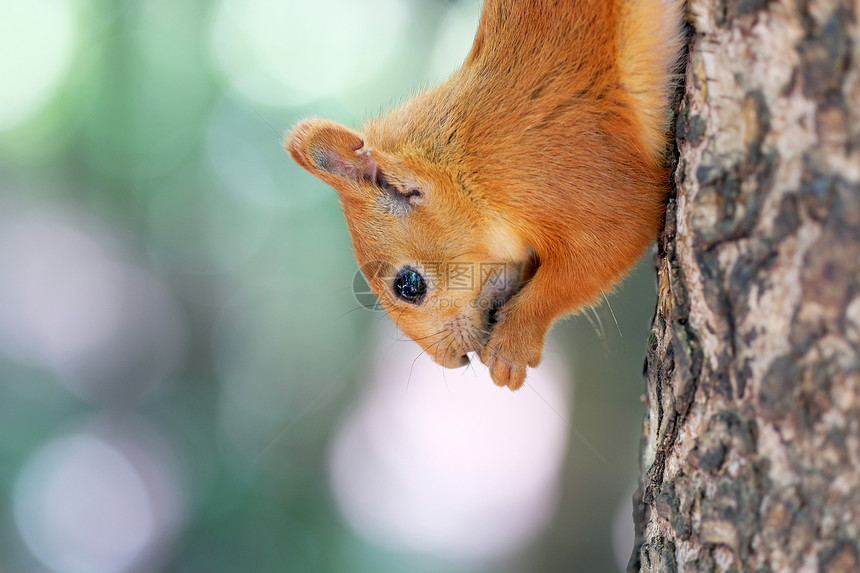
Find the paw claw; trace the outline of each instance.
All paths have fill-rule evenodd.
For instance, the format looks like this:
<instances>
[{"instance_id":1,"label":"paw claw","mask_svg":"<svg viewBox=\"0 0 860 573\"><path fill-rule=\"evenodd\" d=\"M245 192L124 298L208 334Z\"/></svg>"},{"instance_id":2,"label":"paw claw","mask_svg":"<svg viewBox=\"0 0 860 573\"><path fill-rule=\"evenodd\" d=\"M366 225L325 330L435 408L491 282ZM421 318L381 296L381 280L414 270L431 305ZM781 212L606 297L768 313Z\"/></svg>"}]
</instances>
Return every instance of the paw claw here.
<instances>
[{"instance_id":1,"label":"paw claw","mask_svg":"<svg viewBox=\"0 0 860 573\"><path fill-rule=\"evenodd\" d=\"M521 321L513 310L504 315L501 321L497 323L490 336L489 340L480 353L481 360L488 368L495 384L515 390L521 387L525 381L527 367L535 367L540 363L546 329L537 328L531 321Z\"/></svg>"},{"instance_id":2,"label":"paw claw","mask_svg":"<svg viewBox=\"0 0 860 573\"><path fill-rule=\"evenodd\" d=\"M487 346L484 350L481 355L482 362L488 367L493 382L499 386L506 386L511 390L515 390L521 387L525 380L526 372L526 368L524 364L515 362L507 358L501 354L493 347Z\"/></svg>"}]
</instances>

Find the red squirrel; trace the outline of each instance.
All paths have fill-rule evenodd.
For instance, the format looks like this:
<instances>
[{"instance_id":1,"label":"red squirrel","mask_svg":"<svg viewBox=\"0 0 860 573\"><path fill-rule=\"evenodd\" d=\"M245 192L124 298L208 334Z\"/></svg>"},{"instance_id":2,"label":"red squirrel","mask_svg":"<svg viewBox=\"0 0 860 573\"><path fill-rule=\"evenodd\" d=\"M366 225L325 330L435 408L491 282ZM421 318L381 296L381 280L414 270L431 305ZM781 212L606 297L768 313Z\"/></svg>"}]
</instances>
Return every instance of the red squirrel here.
<instances>
[{"instance_id":1,"label":"red squirrel","mask_svg":"<svg viewBox=\"0 0 860 573\"><path fill-rule=\"evenodd\" d=\"M630 270L661 229L669 176L663 162L668 137L669 95L681 45L681 0L485 0L474 44L464 63L445 83L421 92L384 116L368 120L361 131L316 118L301 121L287 137L286 148L300 165L336 189L352 236L356 257L374 293L397 325L441 365L454 368L469 363L468 352L477 352L496 384L517 390L524 382L527 368L540 363L545 337L553 322L595 302Z\"/></svg>"}]
</instances>

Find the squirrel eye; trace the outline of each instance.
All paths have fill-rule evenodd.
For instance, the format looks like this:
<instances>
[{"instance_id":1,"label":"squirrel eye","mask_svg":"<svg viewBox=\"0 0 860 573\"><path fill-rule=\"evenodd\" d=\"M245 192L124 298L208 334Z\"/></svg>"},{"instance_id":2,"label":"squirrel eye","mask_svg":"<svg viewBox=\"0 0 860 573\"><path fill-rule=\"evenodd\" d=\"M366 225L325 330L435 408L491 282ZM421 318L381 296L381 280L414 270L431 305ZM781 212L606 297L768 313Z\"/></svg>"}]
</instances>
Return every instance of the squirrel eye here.
<instances>
[{"instance_id":1,"label":"squirrel eye","mask_svg":"<svg viewBox=\"0 0 860 573\"><path fill-rule=\"evenodd\" d=\"M426 293L427 288L426 283L421 275L413 269L406 267L399 272L394 279L393 286L396 295L403 300L412 303L416 304L423 298Z\"/></svg>"},{"instance_id":2,"label":"squirrel eye","mask_svg":"<svg viewBox=\"0 0 860 573\"><path fill-rule=\"evenodd\" d=\"M415 197L421 198L422 194L418 188L412 187L405 192L393 184L388 181L383 172L380 170L376 173L375 184L395 197L402 199L409 199Z\"/></svg>"},{"instance_id":3,"label":"squirrel eye","mask_svg":"<svg viewBox=\"0 0 860 573\"><path fill-rule=\"evenodd\" d=\"M375 183L384 190L390 193L399 195L403 193L394 185L389 182L380 169L377 174Z\"/></svg>"}]
</instances>

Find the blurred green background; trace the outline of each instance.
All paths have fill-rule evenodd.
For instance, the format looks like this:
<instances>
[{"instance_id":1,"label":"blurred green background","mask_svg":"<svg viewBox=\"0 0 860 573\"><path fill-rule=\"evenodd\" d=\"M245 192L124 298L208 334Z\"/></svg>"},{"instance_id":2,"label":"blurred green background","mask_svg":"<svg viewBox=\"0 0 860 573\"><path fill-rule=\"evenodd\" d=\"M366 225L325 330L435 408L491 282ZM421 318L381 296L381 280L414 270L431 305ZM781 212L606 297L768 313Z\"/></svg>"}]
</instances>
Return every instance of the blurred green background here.
<instances>
[{"instance_id":1,"label":"blurred green background","mask_svg":"<svg viewBox=\"0 0 860 573\"><path fill-rule=\"evenodd\" d=\"M655 299L650 259L643 263L605 305L554 328L544 387L537 373L532 386L512 394L487 382L481 365L448 372L420 360L420 349L386 326L386 317L361 307L352 294L356 265L335 193L295 166L280 146L284 132L299 118L318 115L356 126L427 84L444 78L466 57L481 9L477 0L181 0L0 0L0 572L299 572L622 571L632 546L631 497L637 472L644 347Z\"/></svg>"}]
</instances>

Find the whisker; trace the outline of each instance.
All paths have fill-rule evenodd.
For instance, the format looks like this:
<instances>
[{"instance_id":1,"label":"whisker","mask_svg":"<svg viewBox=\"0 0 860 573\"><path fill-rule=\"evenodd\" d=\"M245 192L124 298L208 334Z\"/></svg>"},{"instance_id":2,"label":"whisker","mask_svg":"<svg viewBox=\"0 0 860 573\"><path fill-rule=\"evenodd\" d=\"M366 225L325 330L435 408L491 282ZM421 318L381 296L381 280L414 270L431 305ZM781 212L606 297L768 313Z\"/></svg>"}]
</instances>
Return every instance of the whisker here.
<instances>
[{"instance_id":1,"label":"whisker","mask_svg":"<svg viewBox=\"0 0 860 573\"><path fill-rule=\"evenodd\" d=\"M580 432L571 424L554 408L550 402L543 397L533 386L526 381L525 385L531 389L567 426L577 437L604 465L609 466L609 464L605 457L601 455L597 449L586 439L584 435Z\"/></svg>"},{"instance_id":2,"label":"whisker","mask_svg":"<svg viewBox=\"0 0 860 573\"><path fill-rule=\"evenodd\" d=\"M276 135L280 139L278 140L283 140L284 138L283 132L278 132L256 109L250 108Z\"/></svg>"},{"instance_id":3,"label":"whisker","mask_svg":"<svg viewBox=\"0 0 860 573\"><path fill-rule=\"evenodd\" d=\"M428 349L422 349L422 350L415 358L412 363L407 381L407 391L408 393L408 388L411 381L411 377L416 363L419 358L425 353L429 355ZM450 333L438 341L430 346L430 348L437 346L448 338L452 334Z\"/></svg>"},{"instance_id":4,"label":"whisker","mask_svg":"<svg viewBox=\"0 0 860 573\"><path fill-rule=\"evenodd\" d=\"M615 314L611 306L609 299L604 292L601 292L603 299L606 303L607 307L608 308L613 319L620 337L623 339L623 335L619 325Z\"/></svg>"},{"instance_id":5,"label":"whisker","mask_svg":"<svg viewBox=\"0 0 860 573\"><path fill-rule=\"evenodd\" d=\"M589 307L589 309L594 316L597 321L600 331L600 338L606 354L610 353L609 352L609 347L605 329L601 318L595 307L593 306Z\"/></svg>"},{"instance_id":6,"label":"whisker","mask_svg":"<svg viewBox=\"0 0 860 573\"><path fill-rule=\"evenodd\" d=\"M453 399L453 396L451 392L450 388L448 384L446 372L447 369L443 368L442 369L442 375L445 386L448 394L449 394L449 398Z\"/></svg>"},{"instance_id":7,"label":"whisker","mask_svg":"<svg viewBox=\"0 0 860 573\"><path fill-rule=\"evenodd\" d=\"M385 363L386 360L388 355L397 342L402 342L397 337L393 337L384 354L382 358L382 362Z\"/></svg>"},{"instance_id":8,"label":"whisker","mask_svg":"<svg viewBox=\"0 0 860 573\"><path fill-rule=\"evenodd\" d=\"M592 317L588 314L588 309L585 309L582 313L591 326L596 335L601 342L605 350L605 344L598 328Z\"/></svg>"},{"instance_id":9,"label":"whisker","mask_svg":"<svg viewBox=\"0 0 860 573\"><path fill-rule=\"evenodd\" d=\"M304 416L318 400L332 388L334 384L328 384L309 402L304 407L301 411L292 418L268 443L259 453L254 460L254 465L257 465L267 452L300 420L304 417Z\"/></svg>"},{"instance_id":10,"label":"whisker","mask_svg":"<svg viewBox=\"0 0 860 573\"><path fill-rule=\"evenodd\" d=\"M343 313L332 320L332 323L335 323L339 321L348 315L349 315L355 312L367 308L359 304L359 306L353 308Z\"/></svg>"},{"instance_id":11,"label":"whisker","mask_svg":"<svg viewBox=\"0 0 860 573\"><path fill-rule=\"evenodd\" d=\"M444 333L445 329L444 328L434 333L432 333L422 337L412 338L408 338L416 342L432 338L440 335ZM450 337L450 332L449 335Z\"/></svg>"},{"instance_id":12,"label":"whisker","mask_svg":"<svg viewBox=\"0 0 860 573\"><path fill-rule=\"evenodd\" d=\"M413 359L407 379L406 387L406 391L408 394L409 387L411 380L412 375L415 364L420 357L427 352L425 349L421 348L421 350L415 358Z\"/></svg>"},{"instance_id":13,"label":"whisker","mask_svg":"<svg viewBox=\"0 0 860 573\"><path fill-rule=\"evenodd\" d=\"M464 369L467 368L471 369L472 373L477 376L477 373L475 369L474 362L474 361L470 359L464 367Z\"/></svg>"}]
</instances>

